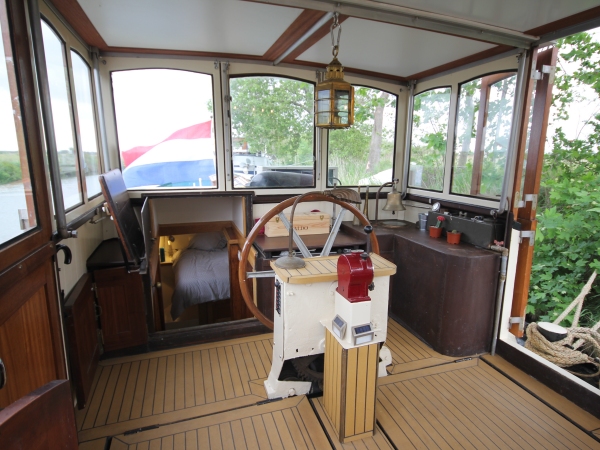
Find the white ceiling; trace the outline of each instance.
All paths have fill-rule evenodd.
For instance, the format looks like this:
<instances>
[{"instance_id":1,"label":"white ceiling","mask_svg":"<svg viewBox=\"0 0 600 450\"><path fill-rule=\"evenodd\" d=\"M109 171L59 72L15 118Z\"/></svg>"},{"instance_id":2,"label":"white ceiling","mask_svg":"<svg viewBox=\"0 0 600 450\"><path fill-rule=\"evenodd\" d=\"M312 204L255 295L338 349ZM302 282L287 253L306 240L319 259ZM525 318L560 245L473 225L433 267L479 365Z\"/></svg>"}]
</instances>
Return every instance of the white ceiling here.
<instances>
[{"instance_id":1,"label":"white ceiling","mask_svg":"<svg viewBox=\"0 0 600 450\"><path fill-rule=\"evenodd\" d=\"M431 12L487 24L522 32L526 31L600 5L600 0L385 0L385 3Z\"/></svg>"},{"instance_id":2,"label":"white ceiling","mask_svg":"<svg viewBox=\"0 0 600 450\"><path fill-rule=\"evenodd\" d=\"M338 59L345 66L406 77L478 52L494 47L494 45L476 41L420 30L371 21L350 18L343 22ZM296 59L327 64L332 60L331 36L327 35L316 44Z\"/></svg>"},{"instance_id":3,"label":"white ceiling","mask_svg":"<svg viewBox=\"0 0 600 450\"><path fill-rule=\"evenodd\" d=\"M301 13L301 9L265 5L233 0L78 0L90 20L108 45L116 47L126 47L200 51L254 55L263 55L279 37Z\"/></svg>"},{"instance_id":4,"label":"white ceiling","mask_svg":"<svg viewBox=\"0 0 600 450\"><path fill-rule=\"evenodd\" d=\"M296 8L249 1L231 0L77 0L108 46L198 51L257 56L263 55L302 12L303 6L329 10L334 7L333 0L278 0L284 3L295 4ZM406 77L494 47L494 45L468 39L385 23L351 17L342 24L342 35L339 59L347 67ZM431 12L458 19L484 23L522 32L599 5L600 0L387 0L383 2L370 0L340 0L350 5L383 9L402 7ZM303 61L326 64L331 60L331 39L329 34L297 58Z\"/></svg>"}]
</instances>

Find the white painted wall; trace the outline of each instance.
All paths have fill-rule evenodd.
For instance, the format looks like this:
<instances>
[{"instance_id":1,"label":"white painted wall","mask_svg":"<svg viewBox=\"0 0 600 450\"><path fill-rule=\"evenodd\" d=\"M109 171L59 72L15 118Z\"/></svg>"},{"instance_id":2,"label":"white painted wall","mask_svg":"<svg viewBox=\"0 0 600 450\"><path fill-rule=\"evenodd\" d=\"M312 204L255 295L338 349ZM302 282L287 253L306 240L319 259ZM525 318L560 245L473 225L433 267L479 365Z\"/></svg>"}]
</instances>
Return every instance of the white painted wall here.
<instances>
[{"instance_id":1,"label":"white painted wall","mask_svg":"<svg viewBox=\"0 0 600 450\"><path fill-rule=\"evenodd\" d=\"M60 284L66 295L71 291L79 279L87 272L86 261L103 239L103 222L110 222L108 219L96 224L87 223L78 229L78 237L61 242L70 248L72 253L72 263L68 265L63 264L64 256L63 252L58 254L59 275Z\"/></svg>"}]
</instances>

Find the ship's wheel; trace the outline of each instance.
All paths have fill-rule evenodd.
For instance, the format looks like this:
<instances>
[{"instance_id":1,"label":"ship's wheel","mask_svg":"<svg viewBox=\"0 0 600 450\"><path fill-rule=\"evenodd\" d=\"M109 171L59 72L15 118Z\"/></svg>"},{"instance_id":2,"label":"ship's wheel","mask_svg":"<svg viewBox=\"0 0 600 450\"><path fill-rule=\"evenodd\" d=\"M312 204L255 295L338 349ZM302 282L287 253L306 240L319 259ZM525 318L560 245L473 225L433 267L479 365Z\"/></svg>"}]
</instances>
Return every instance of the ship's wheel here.
<instances>
[{"instance_id":1,"label":"ship's wheel","mask_svg":"<svg viewBox=\"0 0 600 450\"><path fill-rule=\"evenodd\" d=\"M247 280L252 277L246 271L249 253L260 230L271 219L282 212L287 208L292 206L299 197L294 197L280 203L274 207L268 212L255 224L247 238L241 253L239 263L238 277L242 294L247 307L257 319L267 327L272 330L274 326L273 321L264 315L257 307L254 303L253 299L247 284ZM370 225L369 221L359 210L349 203L321 192L305 194L300 200L300 202L327 201L339 205L349 211L359 219L360 223L364 226ZM370 235L371 248L373 253L379 254L379 247L377 239L373 231ZM339 228L334 226L329 237L334 238ZM301 241L300 237L296 235L296 242ZM343 214L342 210L339 214Z\"/></svg>"}]
</instances>

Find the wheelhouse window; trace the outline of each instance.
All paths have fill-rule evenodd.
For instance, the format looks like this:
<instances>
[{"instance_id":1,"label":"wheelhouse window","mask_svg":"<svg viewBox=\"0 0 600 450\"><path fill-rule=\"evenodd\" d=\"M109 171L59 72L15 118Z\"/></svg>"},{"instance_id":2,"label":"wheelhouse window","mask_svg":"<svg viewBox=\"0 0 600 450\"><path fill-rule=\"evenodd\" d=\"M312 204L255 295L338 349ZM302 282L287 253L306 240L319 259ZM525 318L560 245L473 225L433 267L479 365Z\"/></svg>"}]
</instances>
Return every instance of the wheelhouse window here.
<instances>
[{"instance_id":1,"label":"wheelhouse window","mask_svg":"<svg viewBox=\"0 0 600 450\"><path fill-rule=\"evenodd\" d=\"M506 157L509 143L517 74L513 72L503 72L482 77L465 83L460 86L453 159L453 168L451 193L496 199L500 198L505 170Z\"/></svg>"},{"instance_id":2,"label":"wheelhouse window","mask_svg":"<svg viewBox=\"0 0 600 450\"><path fill-rule=\"evenodd\" d=\"M393 172L396 124L397 96L385 91L367 87L355 86L355 122L351 128L330 130L328 144L328 167L327 186L340 185L348 186L367 185L379 185L385 182L392 181Z\"/></svg>"},{"instance_id":3,"label":"wheelhouse window","mask_svg":"<svg viewBox=\"0 0 600 450\"><path fill-rule=\"evenodd\" d=\"M12 47L6 21L6 12L2 3L0 14L0 28L2 39L0 47L0 57L3 62L0 66L0 221L2 225L0 229L0 245L18 236L37 226L37 221L34 197L29 169L29 163L21 117L22 117L13 58Z\"/></svg>"},{"instance_id":4,"label":"wheelhouse window","mask_svg":"<svg viewBox=\"0 0 600 450\"><path fill-rule=\"evenodd\" d=\"M215 143L213 129L213 81L211 75L189 71L169 69L137 69L111 73L121 166L125 183L128 188L166 188L171 187L212 188L217 186Z\"/></svg>"},{"instance_id":5,"label":"wheelhouse window","mask_svg":"<svg viewBox=\"0 0 600 450\"><path fill-rule=\"evenodd\" d=\"M82 190L79 175L79 163L75 144L71 105L65 49L64 43L50 26L43 19L41 23L44 45L44 50L48 74L48 80L50 88L51 105L59 164L61 183L65 209L70 209L83 203Z\"/></svg>"},{"instance_id":6,"label":"wheelhouse window","mask_svg":"<svg viewBox=\"0 0 600 450\"><path fill-rule=\"evenodd\" d=\"M451 92L451 87L442 87L429 90L416 95L414 99L408 186L421 189L442 192L444 184L444 170L447 147L447 138Z\"/></svg>"},{"instance_id":7,"label":"wheelhouse window","mask_svg":"<svg viewBox=\"0 0 600 450\"><path fill-rule=\"evenodd\" d=\"M86 191L88 199L97 195L101 192L98 176L101 172L101 168L94 113L94 105L92 96L91 77L91 72L90 68L81 56L77 53L71 50L71 59L76 101L77 114L80 143L83 157L82 165L86 183Z\"/></svg>"},{"instance_id":8,"label":"wheelhouse window","mask_svg":"<svg viewBox=\"0 0 600 450\"><path fill-rule=\"evenodd\" d=\"M231 108L231 120L233 151L232 159L235 188L276 188L315 187L314 117L314 84L294 79L274 76L248 76L230 78Z\"/></svg>"}]
</instances>

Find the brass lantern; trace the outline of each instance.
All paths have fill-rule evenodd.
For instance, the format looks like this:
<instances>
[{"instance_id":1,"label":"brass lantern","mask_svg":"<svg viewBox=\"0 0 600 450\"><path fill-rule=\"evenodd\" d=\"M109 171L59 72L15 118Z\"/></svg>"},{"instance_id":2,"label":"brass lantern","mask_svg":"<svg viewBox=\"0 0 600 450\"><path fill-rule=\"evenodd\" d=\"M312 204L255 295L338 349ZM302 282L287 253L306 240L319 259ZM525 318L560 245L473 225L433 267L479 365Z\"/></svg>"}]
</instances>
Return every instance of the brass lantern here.
<instances>
[{"instance_id":1,"label":"brass lantern","mask_svg":"<svg viewBox=\"0 0 600 450\"><path fill-rule=\"evenodd\" d=\"M333 129L350 127L354 122L354 90L351 84L345 81L343 77L343 67L337 58L339 50L339 43L341 32L341 26L338 22L338 13L335 13L331 29L331 34L334 58L327 67L324 81L317 83L315 105L316 105L315 124L318 127ZM334 29L338 27L337 43L334 43Z\"/></svg>"}]
</instances>

